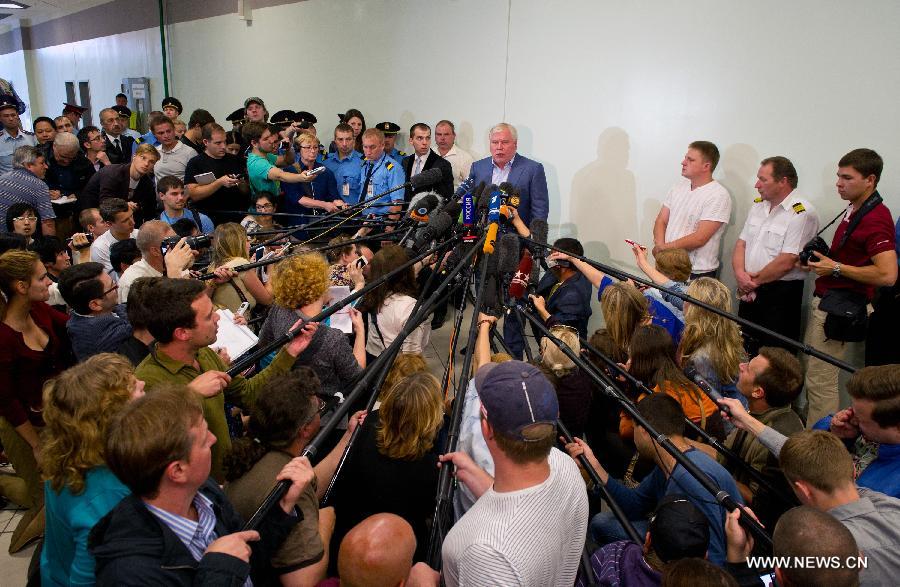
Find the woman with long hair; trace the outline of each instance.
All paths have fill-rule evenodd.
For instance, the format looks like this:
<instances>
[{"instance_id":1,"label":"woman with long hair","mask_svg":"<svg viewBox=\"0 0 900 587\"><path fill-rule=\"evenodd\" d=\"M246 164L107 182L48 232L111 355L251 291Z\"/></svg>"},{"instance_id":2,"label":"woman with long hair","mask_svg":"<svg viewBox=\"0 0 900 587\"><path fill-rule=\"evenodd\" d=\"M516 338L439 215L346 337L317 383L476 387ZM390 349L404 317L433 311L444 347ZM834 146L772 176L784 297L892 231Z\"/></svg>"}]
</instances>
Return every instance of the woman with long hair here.
<instances>
[{"instance_id":1,"label":"woman with long hair","mask_svg":"<svg viewBox=\"0 0 900 587\"><path fill-rule=\"evenodd\" d=\"M600 298L601 308L606 326L606 332L613 342L618 352L624 355L628 354L632 335L639 326L649 323L651 319L648 299L633 286L627 283L610 283L603 291Z\"/></svg>"},{"instance_id":2,"label":"woman with long hair","mask_svg":"<svg viewBox=\"0 0 900 587\"><path fill-rule=\"evenodd\" d=\"M320 313L329 299L329 266L325 258L319 253L308 253L283 259L277 266L271 280L274 303L270 308L259 334L259 346L265 346L290 329L298 318L310 319ZM343 332L321 322L307 349L298 356L294 364L295 369L304 366L310 367L317 375L322 385L321 394L330 396L349 388L351 382L366 365L364 324L360 313L351 307L350 314L354 331L354 343L352 348Z\"/></svg>"},{"instance_id":3,"label":"woman with long hair","mask_svg":"<svg viewBox=\"0 0 900 587\"><path fill-rule=\"evenodd\" d=\"M94 356L62 373L47 383L44 390L44 417L45 421L43 474L47 480L45 485L46 531L41 557L41 574L44 585L88 584L94 582L94 560L88 551L87 538L92 527L130 492L105 465L105 437L110 421L128 401L143 394L143 383L135 378L132 365L124 356L111 353L103 353Z\"/></svg>"},{"instance_id":4,"label":"woman with long hair","mask_svg":"<svg viewBox=\"0 0 900 587\"><path fill-rule=\"evenodd\" d=\"M439 380L429 373L420 371L397 383L385 395L379 409L368 414L335 488L334 500L337 522L332 543L336 549L344 535L355 525L372 514L384 512L397 514L407 520L414 529L417 540L416 560L422 560L426 552L429 534L426 522L433 514L438 475L437 458L441 451L435 442L445 418Z\"/></svg>"},{"instance_id":5,"label":"woman with long hair","mask_svg":"<svg viewBox=\"0 0 900 587\"><path fill-rule=\"evenodd\" d=\"M746 409L748 400L737 390L736 384L739 377L740 364L746 360L742 337L737 323L733 321L692 304L685 302L685 327L679 349L680 360L683 367L692 366L716 389L724 396L740 400ZM733 306L732 292L723 284L713 278L703 277L691 282L687 290L688 295L725 312L732 312Z\"/></svg>"},{"instance_id":6,"label":"woman with long hair","mask_svg":"<svg viewBox=\"0 0 900 587\"><path fill-rule=\"evenodd\" d=\"M355 150L362 154L362 135L366 129L366 125L365 118L359 109L351 108L342 116L342 122L349 125L353 130L353 136L355 143Z\"/></svg>"},{"instance_id":7,"label":"woman with long hair","mask_svg":"<svg viewBox=\"0 0 900 587\"><path fill-rule=\"evenodd\" d=\"M247 436L234 441L224 461L226 482L225 491L238 513L245 519L250 518L272 485L278 472L293 458L299 456L320 429L321 401L317 396L320 380L307 367L274 377L269 383L265 393L259 396L250 412ZM328 547L334 522L334 508L319 509L319 501L323 497L350 436L365 414L358 411L350 420L350 425L338 445L315 466L316 482L307 485L297 504L303 515L301 520L290 532L271 560L271 568L282 585L314 585L325 578L328 561Z\"/></svg>"},{"instance_id":8,"label":"woman with long hair","mask_svg":"<svg viewBox=\"0 0 900 587\"><path fill-rule=\"evenodd\" d=\"M18 476L24 481L25 490L7 496L20 505L30 508L13 534L11 553L43 532L43 488L39 470L43 447L39 432L44 428L42 388L45 382L73 363L73 356L66 329L67 315L48 306L50 280L45 267L36 253L17 250L10 250L0 255L0 369L0 437L5 451Z\"/></svg>"},{"instance_id":9,"label":"woman with long hair","mask_svg":"<svg viewBox=\"0 0 900 587\"><path fill-rule=\"evenodd\" d=\"M631 374L654 392L662 392L671 396L680 403L686 417L714 436L724 440L724 429L718 406L695 385L690 381L677 364L673 341L665 329L656 325L646 325L638 328L632 337L629 358L626 367ZM633 436L633 423L630 418L623 417L619 432L626 437Z\"/></svg>"},{"instance_id":10,"label":"woman with long hair","mask_svg":"<svg viewBox=\"0 0 900 587\"><path fill-rule=\"evenodd\" d=\"M548 337L542 337L540 344L540 360L539 367L553 385L556 392L559 405L559 418L573 436L584 437L591 405L592 381L562 350L559 346ZM582 352L578 332L572 326L558 325L550 328L550 333L571 349L577 356Z\"/></svg>"},{"instance_id":11,"label":"woman with long hair","mask_svg":"<svg viewBox=\"0 0 900 587\"><path fill-rule=\"evenodd\" d=\"M231 279L223 283L216 284L211 297L216 306L236 312L240 305L245 301L249 303L249 308L245 315L249 314L257 304L270 305L273 299L270 286L263 284L254 270L247 270L232 275ZM218 225L213 234L213 239L209 272L224 267L232 269L237 266L249 263L250 245L247 234L242 226L236 223L226 223Z\"/></svg>"},{"instance_id":12,"label":"woman with long hair","mask_svg":"<svg viewBox=\"0 0 900 587\"><path fill-rule=\"evenodd\" d=\"M414 267L409 266L405 271L401 271L368 293L359 306L360 311L369 312L369 332L365 350L372 360L382 353L394 340L404 327L416 302L418 289ZM369 266L368 282L373 282L390 273L410 261L405 248L391 244L383 247L373 258ZM401 352L422 353L427 345L430 337L430 322L426 320L411 332L402 344Z\"/></svg>"}]
</instances>

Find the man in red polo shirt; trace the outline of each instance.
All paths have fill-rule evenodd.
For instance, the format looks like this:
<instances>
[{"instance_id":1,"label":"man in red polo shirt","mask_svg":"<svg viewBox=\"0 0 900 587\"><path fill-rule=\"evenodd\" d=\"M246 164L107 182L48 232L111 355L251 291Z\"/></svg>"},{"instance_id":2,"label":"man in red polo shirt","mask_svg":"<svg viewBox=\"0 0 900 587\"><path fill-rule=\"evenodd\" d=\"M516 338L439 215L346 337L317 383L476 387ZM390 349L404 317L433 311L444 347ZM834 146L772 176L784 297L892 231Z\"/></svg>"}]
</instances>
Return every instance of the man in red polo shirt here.
<instances>
[{"instance_id":1,"label":"man in red polo shirt","mask_svg":"<svg viewBox=\"0 0 900 587\"><path fill-rule=\"evenodd\" d=\"M846 342L827 337L825 333L826 312L819 307L823 297L835 290L848 290L859 293L870 303L876 287L893 285L897 279L898 271L893 220L889 209L880 201L877 186L883 167L883 160L874 150L861 148L853 150L842 157L838 164L836 187L841 198L850 204L834 235L829 255L815 254L807 266L817 274L812 310L803 341L823 352L849 362L861 356L864 342ZM807 427L811 427L821 418L837 411L839 407L838 368L813 357L809 357L805 381L808 403ZM858 213L864 214L848 237L844 238L848 228Z\"/></svg>"}]
</instances>

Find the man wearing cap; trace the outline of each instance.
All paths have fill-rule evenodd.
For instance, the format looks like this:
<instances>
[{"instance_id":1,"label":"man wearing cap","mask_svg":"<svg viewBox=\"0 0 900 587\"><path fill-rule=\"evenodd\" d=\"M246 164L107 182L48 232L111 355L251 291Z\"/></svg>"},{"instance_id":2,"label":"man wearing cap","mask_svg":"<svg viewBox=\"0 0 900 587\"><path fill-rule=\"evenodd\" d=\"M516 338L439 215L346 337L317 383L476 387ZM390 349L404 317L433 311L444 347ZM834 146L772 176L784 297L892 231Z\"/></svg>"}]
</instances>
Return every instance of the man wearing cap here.
<instances>
[{"instance_id":1,"label":"man wearing cap","mask_svg":"<svg viewBox=\"0 0 900 587\"><path fill-rule=\"evenodd\" d=\"M498 364L490 363L481 367L475 376L475 386L481 402L481 430L494 463L494 477L490 476L463 453L455 452L439 457L446 467L451 462L456 466L456 476L475 496L478 501L453 526L443 542L443 579L448 586L465 584L570 585L574 583L585 539L588 511L588 500L583 481L574 462L555 448L558 407L555 389L537 368L518 360ZM415 569L417 577L438 583L439 576L421 563Z\"/></svg>"},{"instance_id":2,"label":"man wearing cap","mask_svg":"<svg viewBox=\"0 0 900 587\"><path fill-rule=\"evenodd\" d=\"M280 141L280 135L276 126L257 122L249 122L242 127L242 133L245 139L249 141L252 149L247 158L247 173L251 188L254 193L265 191L277 196L280 192L279 181L290 183L310 182L314 178L304 173L287 173L280 168L294 163L294 152L292 144L294 133L294 128L289 129L287 137L288 145L282 154L278 155L278 145Z\"/></svg>"},{"instance_id":3,"label":"man wearing cap","mask_svg":"<svg viewBox=\"0 0 900 587\"><path fill-rule=\"evenodd\" d=\"M136 147L136 142L133 138L123 134L124 126L118 112L111 108L105 108L99 112L101 124L106 141L106 150L107 156L112 164L123 163L127 163L131 161Z\"/></svg>"},{"instance_id":4,"label":"man wearing cap","mask_svg":"<svg viewBox=\"0 0 900 587\"><path fill-rule=\"evenodd\" d=\"M75 132L78 128L83 114L87 109L76 104L64 103L64 108L61 114L66 117L72 122L73 130L67 132Z\"/></svg>"},{"instance_id":5,"label":"man wearing cap","mask_svg":"<svg viewBox=\"0 0 900 587\"><path fill-rule=\"evenodd\" d=\"M244 114L247 122L256 122L263 123L268 122L269 114L262 99L258 97L250 97L244 101Z\"/></svg>"},{"instance_id":6,"label":"man wearing cap","mask_svg":"<svg viewBox=\"0 0 900 587\"><path fill-rule=\"evenodd\" d=\"M532 220L538 218L546 221L549 213L549 198L545 172L542 164L517 153L517 132L514 126L506 123L499 123L490 130L489 136L491 155L472 164L466 185L474 186L480 183L499 185L505 181L511 184L520 191L520 203L516 211L527 227ZM465 190L460 186L455 194L461 198Z\"/></svg>"},{"instance_id":7,"label":"man wearing cap","mask_svg":"<svg viewBox=\"0 0 900 587\"><path fill-rule=\"evenodd\" d=\"M662 499L651 516L644 543L640 545L628 540L611 543L595 551L590 560L596 577L606 584L616 584L626 587L632 586L659 585L663 571L668 563L685 558L706 558L710 534L709 523L705 516L685 496L674 494ZM581 577L575 587L585 587L585 578Z\"/></svg>"},{"instance_id":8,"label":"man wearing cap","mask_svg":"<svg viewBox=\"0 0 900 587\"><path fill-rule=\"evenodd\" d=\"M123 128L122 135L131 137L137 142L141 139L141 134L129 127L130 120L132 116L131 110L126 106L121 106L117 105L112 107L119 115Z\"/></svg>"},{"instance_id":9,"label":"man wearing cap","mask_svg":"<svg viewBox=\"0 0 900 587\"><path fill-rule=\"evenodd\" d=\"M344 123L340 123L335 127L334 136L335 151L328 154L324 162L325 167L333 173L337 183L340 197L348 204L355 204L359 202L362 183L361 175L363 159L360 153L353 148L355 143L352 127Z\"/></svg>"},{"instance_id":10,"label":"man wearing cap","mask_svg":"<svg viewBox=\"0 0 900 587\"><path fill-rule=\"evenodd\" d=\"M453 175L453 182L454 190L458 188L461 182L465 180L469 175L473 161L472 157L469 153L458 146L455 142L456 138L455 127L451 121L447 120L441 120L435 127L434 137L437 148L437 153L451 164Z\"/></svg>"},{"instance_id":11,"label":"man wearing cap","mask_svg":"<svg viewBox=\"0 0 900 587\"><path fill-rule=\"evenodd\" d=\"M216 122L214 117L205 109L197 109L192 112L187 125L187 129L180 139L181 142L190 147L199 155L204 152L202 130L205 125Z\"/></svg>"},{"instance_id":12,"label":"man wearing cap","mask_svg":"<svg viewBox=\"0 0 900 587\"><path fill-rule=\"evenodd\" d=\"M177 98L171 97L167 97L163 99L161 106L164 115L172 120L174 120L179 117L183 110L182 104Z\"/></svg>"},{"instance_id":13,"label":"man wearing cap","mask_svg":"<svg viewBox=\"0 0 900 587\"><path fill-rule=\"evenodd\" d=\"M445 201L450 199L453 194L452 168L449 162L445 160L431 150L431 129L426 123L417 123L410 128L409 142L413 149L413 154L403 159L402 164L407 180L428 169L437 168L442 171L442 180L433 186L421 187L414 191L410 187L405 190L405 198L408 203L416 193L432 190L440 195Z\"/></svg>"},{"instance_id":14,"label":"man wearing cap","mask_svg":"<svg viewBox=\"0 0 900 587\"><path fill-rule=\"evenodd\" d=\"M381 130L384 135L384 152L397 162L401 162L406 153L398 150L395 146L396 140L401 127L397 124L392 122L381 122L375 128Z\"/></svg>"},{"instance_id":15,"label":"man wearing cap","mask_svg":"<svg viewBox=\"0 0 900 587\"><path fill-rule=\"evenodd\" d=\"M665 496L673 494L684 494L708 519L710 527L709 561L723 567L726 558L725 519L727 512L707 490L652 438L647 430L638 425L634 431L634 442L640 456L655 463L654 469L634 488L629 488L622 482L610 477L594 456L589 446L579 438L565 447L573 458L583 454L598 474L601 481L640 534L646 533L649 524L645 515L654 509ZM678 401L664 393L655 393L643 398L637 405L638 411L655 431L664 435L721 490L727 492L739 505L744 503L735 481L723 467L707 454L692 447L684 437L684 413ZM593 539L602 545L629 538L612 512L600 512L591 519L590 528Z\"/></svg>"},{"instance_id":16,"label":"man wearing cap","mask_svg":"<svg viewBox=\"0 0 900 587\"><path fill-rule=\"evenodd\" d=\"M18 110L18 103L12 95L0 95L0 123L3 127L0 131L0 175L12 170L13 153L19 146L36 146L36 140L33 134L22 130Z\"/></svg>"},{"instance_id":17,"label":"man wearing cap","mask_svg":"<svg viewBox=\"0 0 900 587\"><path fill-rule=\"evenodd\" d=\"M174 125L171 119L164 116L155 118L150 121L150 127L160 144L157 148L160 156L154 167L154 174L157 181L166 176L174 176L183 181L187 164L191 159L197 156L196 151L179 140L175 133Z\"/></svg>"},{"instance_id":18,"label":"man wearing cap","mask_svg":"<svg viewBox=\"0 0 900 587\"><path fill-rule=\"evenodd\" d=\"M362 139L363 150L365 159L363 163L361 177L363 184L361 192L361 200L369 199L378 194L382 194L392 188L405 183L405 178L401 165L385 153L384 146L384 134L377 127L363 131ZM378 200L379 205L367 208L366 213L378 215L399 213L401 209L400 204L404 201L403 194L399 190L386 195Z\"/></svg>"}]
</instances>

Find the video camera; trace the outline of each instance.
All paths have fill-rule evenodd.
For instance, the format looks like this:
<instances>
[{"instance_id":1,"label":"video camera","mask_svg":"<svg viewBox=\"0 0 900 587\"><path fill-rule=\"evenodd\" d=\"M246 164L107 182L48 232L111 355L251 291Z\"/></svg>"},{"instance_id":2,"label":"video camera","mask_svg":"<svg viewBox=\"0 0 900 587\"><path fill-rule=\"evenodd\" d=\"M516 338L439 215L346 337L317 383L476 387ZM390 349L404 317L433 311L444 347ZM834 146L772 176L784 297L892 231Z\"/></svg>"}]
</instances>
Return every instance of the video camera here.
<instances>
[{"instance_id":1,"label":"video camera","mask_svg":"<svg viewBox=\"0 0 900 587\"><path fill-rule=\"evenodd\" d=\"M161 250L163 255L165 255L171 247L175 246L183 237L187 245L193 250L199 251L210 247L212 243L212 236L207 234L201 234L196 236L184 237L174 236L165 238L161 243Z\"/></svg>"}]
</instances>

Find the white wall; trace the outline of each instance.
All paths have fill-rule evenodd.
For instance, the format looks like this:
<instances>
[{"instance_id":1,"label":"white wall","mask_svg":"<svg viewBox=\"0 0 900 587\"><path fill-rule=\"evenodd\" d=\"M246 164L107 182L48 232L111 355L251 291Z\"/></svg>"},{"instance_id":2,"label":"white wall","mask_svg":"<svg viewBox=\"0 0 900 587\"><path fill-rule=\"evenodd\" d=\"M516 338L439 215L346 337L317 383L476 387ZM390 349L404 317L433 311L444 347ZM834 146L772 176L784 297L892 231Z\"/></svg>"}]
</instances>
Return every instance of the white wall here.
<instances>
[{"instance_id":1,"label":"white wall","mask_svg":"<svg viewBox=\"0 0 900 587\"><path fill-rule=\"evenodd\" d=\"M150 77L152 98L157 107L164 96L163 91L159 29L152 28L143 30L28 51L28 73L31 84L31 111L38 115L59 116L66 98L65 81L89 81L94 118L93 123L98 126L100 109L113 105L115 95L120 92L121 80L126 77Z\"/></svg>"},{"instance_id":2,"label":"white wall","mask_svg":"<svg viewBox=\"0 0 900 587\"><path fill-rule=\"evenodd\" d=\"M0 55L0 77L11 82L16 92L24 102L28 103L29 89L29 83L26 67L26 51L19 50L15 52L3 55ZM32 113L30 106L23 115L19 115L24 128L31 129L31 120L37 116Z\"/></svg>"}]
</instances>

